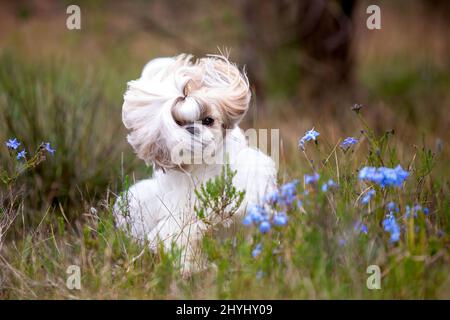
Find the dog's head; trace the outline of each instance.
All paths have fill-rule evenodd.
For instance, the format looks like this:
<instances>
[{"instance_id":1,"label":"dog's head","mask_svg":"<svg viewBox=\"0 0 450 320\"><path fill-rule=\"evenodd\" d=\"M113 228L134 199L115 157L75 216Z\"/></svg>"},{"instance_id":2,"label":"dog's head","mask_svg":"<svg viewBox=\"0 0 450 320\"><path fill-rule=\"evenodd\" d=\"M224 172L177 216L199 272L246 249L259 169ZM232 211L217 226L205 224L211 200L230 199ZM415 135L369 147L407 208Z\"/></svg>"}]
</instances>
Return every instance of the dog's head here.
<instances>
[{"instance_id":1,"label":"dog's head","mask_svg":"<svg viewBox=\"0 0 450 320\"><path fill-rule=\"evenodd\" d=\"M159 58L151 61L145 66L140 79L128 82L128 89L125 94L122 112L123 123L129 131L128 140L139 157L148 163L153 162L157 167L169 169L200 162L205 148L220 149L227 130L235 127L247 112L251 95L247 77L233 64L225 56L213 55L192 62L192 56L183 54L172 58Z\"/></svg>"}]
</instances>

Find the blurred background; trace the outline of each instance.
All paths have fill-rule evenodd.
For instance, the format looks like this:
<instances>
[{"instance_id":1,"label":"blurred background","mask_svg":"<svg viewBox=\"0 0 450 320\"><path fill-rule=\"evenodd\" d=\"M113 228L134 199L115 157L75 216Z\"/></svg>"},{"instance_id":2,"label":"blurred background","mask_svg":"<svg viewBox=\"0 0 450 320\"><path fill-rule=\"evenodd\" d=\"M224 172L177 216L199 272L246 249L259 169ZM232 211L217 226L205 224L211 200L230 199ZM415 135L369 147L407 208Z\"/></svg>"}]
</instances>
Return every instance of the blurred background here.
<instances>
[{"instance_id":1,"label":"blurred background","mask_svg":"<svg viewBox=\"0 0 450 320\"><path fill-rule=\"evenodd\" d=\"M198 56L229 50L231 60L246 68L253 90L252 108L242 127L279 128L282 141L280 180L305 169L298 160L297 139L314 126L321 134L321 143L335 145L339 139L349 136L358 136L361 128L350 109L356 103L364 105L363 112L368 121L379 133L394 130L398 154L413 158L416 148L426 146L441 157L437 172L447 177L449 158L448 144L450 121L450 1L351 1L323 0L163 1L76 1L0 1L0 141L15 136L31 151L42 141L50 141L57 150L54 159L36 169L33 175L22 178L22 184L34 186L23 190L27 196L27 210L32 213L56 204L63 205L68 216L78 216L80 203L88 207L100 201L111 202L112 195L121 189L124 174L138 180L151 172L137 160L125 140L126 134L121 122L121 107L127 81L138 78L143 65L151 58L176 55L183 52ZM75 3L81 7L81 30L67 30L66 25L66 7ZM376 3L381 9L381 30L370 30L366 27L367 7ZM7 163L8 152L1 150L0 161Z\"/></svg>"}]
</instances>

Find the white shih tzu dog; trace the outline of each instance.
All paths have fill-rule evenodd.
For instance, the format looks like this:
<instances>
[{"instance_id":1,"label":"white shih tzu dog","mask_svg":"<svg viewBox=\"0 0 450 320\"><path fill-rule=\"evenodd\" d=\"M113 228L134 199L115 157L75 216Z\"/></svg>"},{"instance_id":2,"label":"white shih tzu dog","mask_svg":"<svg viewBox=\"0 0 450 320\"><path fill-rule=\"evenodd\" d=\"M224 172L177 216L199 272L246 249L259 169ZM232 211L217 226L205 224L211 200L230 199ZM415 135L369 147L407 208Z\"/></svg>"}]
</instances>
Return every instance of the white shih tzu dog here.
<instances>
[{"instance_id":1,"label":"white shih tzu dog","mask_svg":"<svg viewBox=\"0 0 450 320\"><path fill-rule=\"evenodd\" d=\"M118 227L127 228L136 239L148 241L152 250L157 250L159 242L168 250L174 245L181 249L182 272L186 275L205 267L199 248L200 241L210 226L197 217L195 210L197 200L195 190L210 179L221 174L226 161L235 173L233 184L238 190L245 191L244 199L233 219L243 217L247 204L260 202L265 194L276 188L276 167L274 161L256 148L251 148L238 124L248 110L251 96L247 76L224 56L212 55L193 61L192 56L183 54L175 57L153 59L145 66L139 79L129 82L125 95L122 113L123 123L129 131L128 140L139 158L154 166L154 174L151 179L143 180L130 187L118 200L113 211Z\"/></svg>"}]
</instances>

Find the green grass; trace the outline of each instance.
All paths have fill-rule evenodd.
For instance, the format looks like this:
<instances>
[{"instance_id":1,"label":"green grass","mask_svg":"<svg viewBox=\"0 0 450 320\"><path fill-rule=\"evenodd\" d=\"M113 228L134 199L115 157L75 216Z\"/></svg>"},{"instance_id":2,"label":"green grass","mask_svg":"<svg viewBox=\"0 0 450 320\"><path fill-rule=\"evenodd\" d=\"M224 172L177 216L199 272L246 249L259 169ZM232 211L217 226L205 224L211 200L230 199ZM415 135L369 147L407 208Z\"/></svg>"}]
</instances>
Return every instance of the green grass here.
<instances>
[{"instance_id":1,"label":"green grass","mask_svg":"<svg viewBox=\"0 0 450 320\"><path fill-rule=\"evenodd\" d=\"M120 122L120 94L115 101L104 95L105 89L102 85L105 81L105 74L94 74L92 70L83 70L60 60L37 63L27 63L24 59L5 51L0 56L0 63L3 67L0 72L0 139L4 141L12 136L19 137L23 145L27 147L29 153L43 141L50 141L57 151L50 165L40 166L18 182L24 185L32 185L25 199L28 203L27 208L41 210L50 204L71 204L80 202L80 194L92 195L101 194L110 186L115 191L121 178L121 155L126 148L125 133ZM133 164L133 155L128 153L123 160L124 162ZM2 151L0 157L1 163L7 163L8 154ZM117 139L118 133L123 138Z\"/></svg>"}]
</instances>

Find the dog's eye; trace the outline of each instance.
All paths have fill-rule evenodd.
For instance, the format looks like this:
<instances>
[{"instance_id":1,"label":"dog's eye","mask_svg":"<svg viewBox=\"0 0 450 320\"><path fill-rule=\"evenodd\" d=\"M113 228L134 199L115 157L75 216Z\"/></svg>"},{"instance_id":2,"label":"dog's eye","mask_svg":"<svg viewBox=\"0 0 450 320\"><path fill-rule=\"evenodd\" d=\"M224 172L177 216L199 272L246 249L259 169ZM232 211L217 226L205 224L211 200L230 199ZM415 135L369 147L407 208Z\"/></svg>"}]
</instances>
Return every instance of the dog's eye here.
<instances>
[{"instance_id":1,"label":"dog's eye","mask_svg":"<svg viewBox=\"0 0 450 320\"><path fill-rule=\"evenodd\" d=\"M210 117L207 117L202 120L202 125L210 126L214 123L214 119Z\"/></svg>"}]
</instances>

